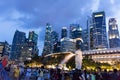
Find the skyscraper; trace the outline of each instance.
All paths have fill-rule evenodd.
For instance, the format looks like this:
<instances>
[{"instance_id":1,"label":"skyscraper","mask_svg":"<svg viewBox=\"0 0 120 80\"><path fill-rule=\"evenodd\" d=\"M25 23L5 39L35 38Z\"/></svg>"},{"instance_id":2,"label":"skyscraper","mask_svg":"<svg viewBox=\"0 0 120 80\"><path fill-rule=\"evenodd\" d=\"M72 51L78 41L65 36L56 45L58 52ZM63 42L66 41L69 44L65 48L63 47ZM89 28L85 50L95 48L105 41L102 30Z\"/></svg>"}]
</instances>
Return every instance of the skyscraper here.
<instances>
[{"instance_id":1,"label":"skyscraper","mask_svg":"<svg viewBox=\"0 0 120 80\"><path fill-rule=\"evenodd\" d=\"M89 50L89 36L87 28L86 30L85 28L82 32L83 45L83 50Z\"/></svg>"},{"instance_id":2,"label":"skyscraper","mask_svg":"<svg viewBox=\"0 0 120 80\"><path fill-rule=\"evenodd\" d=\"M52 46L51 42L52 38L51 35L52 29L51 28L52 26L48 23L47 22L46 27L45 38L44 42L44 46L42 54L43 56L49 54L53 53L52 52Z\"/></svg>"},{"instance_id":3,"label":"skyscraper","mask_svg":"<svg viewBox=\"0 0 120 80\"><path fill-rule=\"evenodd\" d=\"M0 57L5 55L9 56L11 47L10 46L7 41L3 42L0 42Z\"/></svg>"},{"instance_id":4,"label":"skyscraper","mask_svg":"<svg viewBox=\"0 0 120 80\"><path fill-rule=\"evenodd\" d=\"M92 24L93 28L91 28L91 31L93 32L89 32L93 34L92 35L91 37L93 37L93 44L92 42L93 46L93 49L103 49L108 48L107 34L106 31L106 22L105 18L106 20L105 13L104 11L100 12L96 12L92 14Z\"/></svg>"},{"instance_id":5,"label":"skyscraper","mask_svg":"<svg viewBox=\"0 0 120 80\"><path fill-rule=\"evenodd\" d=\"M58 41L59 35L56 31L52 31L51 36L52 40L51 38L52 47L52 51L53 53L58 52L57 49L58 45L57 47L58 43Z\"/></svg>"},{"instance_id":6,"label":"skyscraper","mask_svg":"<svg viewBox=\"0 0 120 80\"><path fill-rule=\"evenodd\" d=\"M94 49L93 46L94 45L93 42L94 41L93 38L93 31L92 18L88 16L87 22L87 26L88 38L88 50L90 50Z\"/></svg>"},{"instance_id":7,"label":"skyscraper","mask_svg":"<svg viewBox=\"0 0 120 80\"><path fill-rule=\"evenodd\" d=\"M34 31L30 31L29 34L29 38L28 36L29 42L32 42L37 45L38 37L38 36Z\"/></svg>"},{"instance_id":8,"label":"skyscraper","mask_svg":"<svg viewBox=\"0 0 120 80\"><path fill-rule=\"evenodd\" d=\"M69 34L71 39L75 39L75 32L77 28L78 26L79 28L79 24L71 24L70 26L70 30Z\"/></svg>"},{"instance_id":9,"label":"skyscraper","mask_svg":"<svg viewBox=\"0 0 120 80\"><path fill-rule=\"evenodd\" d=\"M31 50L31 54L33 57L36 53L38 56L38 46L37 48L38 35L33 31L31 31L30 30L28 39L27 44L28 46Z\"/></svg>"},{"instance_id":10,"label":"skyscraper","mask_svg":"<svg viewBox=\"0 0 120 80\"><path fill-rule=\"evenodd\" d=\"M82 28L78 25L80 24L71 24L70 27L70 37L71 39L82 38Z\"/></svg>"},{"instance_id":11,"label":"skyscraper","mask_svg":"<svg viewBox=\"0 0 120 80\"><path fill-rule=\"evenodd\" d=\"M83 50L83 41L82 43L80 39L82 39L82 27L78 24L71 24L70 27L70 37L71 39L75 39L76 43L76 48L81 48L79 49Z\"/></svg>"},{"instance_id":12,"label":"skyscraper","mask_svg":"<svg viewBox=\"0 0 120 80\"><path fill-rule=\"evenodd\" d=\"M109 37L109 44L110 48L113 48L120 47L120 41L118 27L117 22L115 18L110 18L109 21L108 26L109 24L109 29L108 33Z\"/></svg>"},{"instance_id":13,"label":"skyscraper","mask_svg":"<svg viewBox=\"0 0 120 80\"><path fill-rule=\"evenodd\" d=\"M19 58L21 54L21 50L25 44L26 36L27 35L23 32L16 30L14 36L12 44L11 57L11 59L16 60L14 59L19 59Z\"/></svg>"},{"instance_id":14,"label":"skyscraper","mask_svg":"<svg viewBox=\"0 0 120 80\"><path fill-rule=\"evenodd\" d=\"M76 41L73 39L66 38L62 38L61 41L61 52L74 52L76 49Z\"/></svg>"},{"instance_id":15,"label":"skyscraper","mask_svg":"<svg viewBox=\"0 0 120 80\"><path fill-rule=\"evenodd\" d=\"M67 37L67 27L63 27L62 30L61 35L61 39Z\"/></svg>"}]
</instances>

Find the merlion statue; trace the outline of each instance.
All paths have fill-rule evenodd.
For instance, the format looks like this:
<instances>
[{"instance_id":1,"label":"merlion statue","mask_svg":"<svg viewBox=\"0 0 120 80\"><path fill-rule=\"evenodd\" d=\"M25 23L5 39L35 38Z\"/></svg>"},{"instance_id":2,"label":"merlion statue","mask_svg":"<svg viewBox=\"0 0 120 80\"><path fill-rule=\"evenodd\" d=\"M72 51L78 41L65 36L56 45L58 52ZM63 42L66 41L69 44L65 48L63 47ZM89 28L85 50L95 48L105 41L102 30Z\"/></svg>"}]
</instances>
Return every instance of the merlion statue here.
<instances>
[{"instance_id":1,"label":"merlion statue","mask_svg":"<svg viewBox=\"0 0 120 80\"><path fill-rule=\"evenodd\" d=\"M80 37L76 42L76 46L75 57L75 61L76 67L77 69L81 69L82 65L82 58L83 60L81 48L82 48L82 43L83 41Z\"/></svg>"},{"instance_id":2,"label":"merlion statue","mask_svg":"<svg viewBox=\"0 0 120 80\"><path fill-rule=\"evenodd\" d=\"M76 49L75 56L75 61L76 67L77 69L81 69L82 65L82 58L83 60L82 53L82 52L79 48L77 51Z\"/></svg>"}]
</instances>

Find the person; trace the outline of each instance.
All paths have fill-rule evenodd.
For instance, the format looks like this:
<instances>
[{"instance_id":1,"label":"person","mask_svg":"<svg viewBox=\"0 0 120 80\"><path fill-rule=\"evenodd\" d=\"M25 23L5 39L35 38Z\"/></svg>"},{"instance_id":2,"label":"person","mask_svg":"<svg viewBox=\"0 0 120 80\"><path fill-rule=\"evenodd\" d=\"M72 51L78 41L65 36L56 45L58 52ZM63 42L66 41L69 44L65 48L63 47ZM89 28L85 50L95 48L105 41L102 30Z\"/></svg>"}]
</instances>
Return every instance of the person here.
<instances>
[{"instance_id":1,"label":"person","mask_svg":"<svg viewBox=\"0 0 120 80\"><path fill-rule=\"evenodd\" d=\"M101 72L101 68L99 67L97 67L97 71L95 75L96 80L103 80L103 77Z\"/></svg>"},{"instance_id":2,"label":"person","mask_svg":"<svg viewBox=\"0 0 120 80\"><path fill-rule=\"evenodd\" d=\"M102 74L103 80L110 80L109 77L109 75L106 69L105 69L103 73Z\"/></svg>"},{"instance_id":3,"label":"person","mask_svg":"<svg viewBox=\"0 0 120 80\"><path fill-rule=\"evenodd\" d=\"M14 72L14 76L15 80L19 80L20 71L18 66L16 66Z\"/></svg>"},{"instance_id":4,"label":"person","mask_svg":"<svg viewBox=\"0 0 120 80\"><path fill-rule=\"evenodd\" d=\"M110 76L110 80L118 80L118 78L117 69L114 69L112 74Z\"/></svg>"},{"instance_id":5,"label":"person","mask_svg":"<svg viewBox=\"0 0 120 80\"><path fill-rule=\"evenodd\" d=\"M0 65L0 80L11 80L9 76L8 75L8 74L5 69L4 69L8 62L8 57L6 56L2 56L4 57L0 57L1 60Z\"/></svg>"},{"instance_id":6,"label":"person","mask_svg":"<svg viewBox=\"0 0 120 80\"><path fill-rule=\"evenodd\" d=\"M53 80L54 70L52 67L50 70L50 79Z\"/></svg>"},{"instance_id":7,"label":"person","mask_svg":"<svg viewBox=\"0 0 120 80\"><path fill-rule=\"evenodd\" d=\"M11 63L10 70L10 74L9 75L11 79L12 80L13 80L14 76L14 63Z\"/></svg>"},{"instance_id":8,"label":"person","mask_svg":"<svg viewBox=\"0 0 120 80\"><path fill-rule=\"evenodd\" d=\"M32 71L30 67L27 67L26 73L25 80L30 80L31 72Z\"/></svg>"},{"instance_id":9,"label":"person","mask_svg":"<svg viewBox=\"0 0 120 80\"><path fill-rule=\"evenodd\" d=\"M19 70L20 68L20 78L19 79L23 78L24 74L25 74L24 71L24 67L22 66L20 66Z\"/></svg>"},{"instance_id":10,"label":"person","mask_svg":"<svg viewBox=\"0 0 120 80\"><path fill-rule=\"evenodd\" d=\"M33 78L35 80L37 80L37 74L38 76L37 72L37 69L35 67L32 72Z\"/></svg>"},{"instance_id":11,"label":"person","mask_svg":"<svg viewBox=\"0 0 120 80\"><path fill-rule=\"evenodd\" d=\"M58 67L57 70L58 80L61 80L62 78L61 71Z\"/></svg>"},{"instance_id":12,"label":"person","mask_svg":"<svg viewBox=\"0 0 120 80\"><path fill-rule=\"evenodd\" d=\"M85 80L89 80L90 78L90 76L87 71L88 70L84 70L83 74L82 75L82 79Z\"/></svg>"},{"instance_id":13,"label":"person","mask_svg":"<svg viewBox=\"0 0 120 80\"><path fill-rule=\"evenodd\" d=\"M48 69L46 69L44 75L44 80L50 80L50 73Z\"/></svg>"},{"instance_id":14,"label":"person","mask_svg":"<svg viewBox=\"0 0 120 80\"><path fill-rule=\"evenodd\" d=\"M118 76L117 80L120 80L120 71L118 72Z\"/></svg>"},{"instance_id":15,"label":"person","mask_svg":"<svg viewBox=\"0 0 120 80\"><path fill-rule=\"evenodd\" d=\"M92 70L90 73L90 80L95 80L95 74Z\"/></svg>"},{"instance_id":16,"label":"person","mask_svg":"<svg viewBox=\"0 0 120 80\"><path fill-rule=\"evenodd\" d=\"M75 69L75 72L73 74L72 80L82 80L82 75L81 70Z\"/></svg>"},{"instance_id":17,"label":"person","mask_svg":"<svg viewBox=\"0 0 120 80\"><path fill-rule=\"evenodd\" d=\"M44 71L45 70L41 69L39 71L39 76L37 80L44 80Z\"/></svg>"}]
</instances>

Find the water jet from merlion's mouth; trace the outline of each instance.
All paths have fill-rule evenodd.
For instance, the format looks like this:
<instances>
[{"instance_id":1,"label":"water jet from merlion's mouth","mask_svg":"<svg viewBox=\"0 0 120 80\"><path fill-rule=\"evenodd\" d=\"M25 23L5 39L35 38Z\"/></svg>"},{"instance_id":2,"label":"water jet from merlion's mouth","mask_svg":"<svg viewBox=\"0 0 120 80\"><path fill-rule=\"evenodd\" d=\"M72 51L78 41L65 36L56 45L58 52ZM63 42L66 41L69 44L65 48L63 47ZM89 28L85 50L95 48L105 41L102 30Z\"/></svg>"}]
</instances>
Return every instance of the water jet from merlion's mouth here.
<instances>
[{"instance_id":1,"label":"water jet from merlion's mouth","mask_svg":"<svg viewBox=\"0 0 120 80\"><path fill-rule=\"evenodd\" d=\"M74 56L76 55L72 53L70 53L70 54L66 56L64 60L61 60L63 61L59 64L61 65L65 64L68 60L69 62L69 58L70 59Z\"/></svg>"},{"instance_id":2,"label":"water jet from merlion's mouth","mask_svg":"<svg viewBox=\"0 0 120 80\"><path fill-rule=\"evenodd\" d=\"M82 55L82 51L80 50L78 50L74 53L76 54L72 53L71 53L64 58L64 60L62 60L62 62L58 65L61 67L63 67L63 63L64 64L70 60L73 56L75 56L75 64L77 69L81 69L82 63L82 59L83 59Z\"/></svg>"},{"instance_id":3,"label":"water jet from merlion's mouth","mask_svg":"<svg viewBox=\"0 0 120 80\"><path fill-rule=\"evenodd\" d=\"M63 63L64 64L70 59L74 56L75 56L75 64L77 69L81 69L82 65L82 59L83 59L82 55L82 51L81 50L83 41L82 38L78 38L74 39L76 40L76 49L75 54L71 53L65 57L64 61L63 59L60 65L60 67L63 67Z\"/></svg>"}]
</instances>

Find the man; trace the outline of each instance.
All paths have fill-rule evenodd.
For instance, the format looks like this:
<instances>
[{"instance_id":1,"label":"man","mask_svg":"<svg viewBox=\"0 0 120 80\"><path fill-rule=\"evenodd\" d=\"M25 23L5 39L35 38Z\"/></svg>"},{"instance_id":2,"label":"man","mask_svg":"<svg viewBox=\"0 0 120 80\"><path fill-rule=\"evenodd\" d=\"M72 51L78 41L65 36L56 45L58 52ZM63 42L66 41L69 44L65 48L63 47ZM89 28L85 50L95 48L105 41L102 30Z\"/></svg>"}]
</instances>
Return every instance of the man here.
<instances>
[{"instance_id":1,"label":"man","mask_svg":"<svg viewBox=\"0 0 120 80\"><path fill-rule=\"evenodd\" d=\"M97 76L95 76L96 80L103 80L103 77L101 72L101 68L99 67L97 67L97 71L95 75Z\"/></svg>"}]
</instances>

